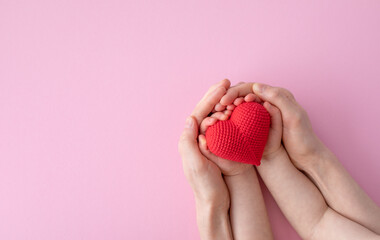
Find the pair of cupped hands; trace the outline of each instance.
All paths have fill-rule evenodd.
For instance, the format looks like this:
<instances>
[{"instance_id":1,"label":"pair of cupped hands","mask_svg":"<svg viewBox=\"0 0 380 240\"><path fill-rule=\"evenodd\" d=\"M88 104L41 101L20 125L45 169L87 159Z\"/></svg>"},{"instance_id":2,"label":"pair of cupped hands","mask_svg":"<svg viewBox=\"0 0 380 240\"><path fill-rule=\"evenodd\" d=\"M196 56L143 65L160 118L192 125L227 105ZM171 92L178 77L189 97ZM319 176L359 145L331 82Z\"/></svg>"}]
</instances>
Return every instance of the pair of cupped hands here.
<instances>
[{"instance_id":1,"label":"pair of cupped hands","mask_svg":"<svg viewBox=\"0 0 380 240\"><path fill-rule=\"evenodd\" d=\"M195 198L197 204L208 205L208 208L215 208L221 210L228 210L230 203L229 192L223 176L233 176L241 174L254 166L220 158L210 152L207 148L205 133L208 127L214 124L219 120L227 120L235 107L244 102L256 102L262 104L271 116L271 124L268 139L264 151L262 159L269 161L274 158L282 151L286 151L295 166L301 170L307 168L312 162L322 145L312 129L311 124L306 112L296 101L292 93L285 89L260 83L246 83L242 82L232 87L229 80L225 79L210 87L204 96L196 106L191 115L186 120L185 127L178 143L178 149L183 161L183 167L185 175L193 190Z\"/></svg>"}]
</instances>

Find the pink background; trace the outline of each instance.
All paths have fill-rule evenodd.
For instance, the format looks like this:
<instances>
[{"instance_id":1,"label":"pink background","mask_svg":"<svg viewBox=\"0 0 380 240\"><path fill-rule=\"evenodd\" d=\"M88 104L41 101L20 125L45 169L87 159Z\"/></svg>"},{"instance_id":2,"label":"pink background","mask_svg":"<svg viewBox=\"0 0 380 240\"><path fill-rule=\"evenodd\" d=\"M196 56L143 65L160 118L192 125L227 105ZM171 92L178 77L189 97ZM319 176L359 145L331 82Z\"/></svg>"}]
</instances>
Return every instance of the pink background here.
<instances>
[{"instance_id":1,"label":"pink background","mask_svg":"<svg viewBox=\"0 0 380 240\"><path fill-rule=\"evenodd\" d=\"M274 1L125 1L107 0L34 1L0 0L0 239L34 239L38 240L87 239L198 239L193 198L190 188L183 175L181 161L177 149L177 141L187 116L210 85L226 77L235 84L240 81L258 81L289 88L308 112L316 132L339 157L352 175L376 202L380 205L380 183L378 175L380 168L379 138L380 134L380 65L380 0L303 1L299 0ZM263 189L276 239L298 239L297 235L284 218L268 192Z\"/></svg>"}]
</instances>

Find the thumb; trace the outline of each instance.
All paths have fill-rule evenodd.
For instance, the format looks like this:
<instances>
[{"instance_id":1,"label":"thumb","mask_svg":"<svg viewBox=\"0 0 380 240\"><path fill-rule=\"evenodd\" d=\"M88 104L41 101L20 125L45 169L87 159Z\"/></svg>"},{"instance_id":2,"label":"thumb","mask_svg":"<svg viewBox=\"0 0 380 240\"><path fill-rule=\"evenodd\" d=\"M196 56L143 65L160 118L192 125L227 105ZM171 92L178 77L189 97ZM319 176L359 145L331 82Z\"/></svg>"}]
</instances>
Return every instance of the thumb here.
<instances>
[{"instance_id":1,"label":"thumb","mask_svg":"<svg viewBox=\"0 0 380 240\"><path fill-rule=\"evenodd\" d=\"M199 157L200 153L197 140L198 134L198 125L193 116L189 116L186 120L186 123L178 144L178 150L180 154L183 159L184 160L192 156L194 157L195 156Z\"/></svg>"},{"instance_id":2,"label":"thumb","mask_svg":"<svg viewBox=\"0 0 380 240\"><path fill-rule=\"evenodd\" d=\"M280 109L280 110L284 115L288 115L293 112L296 112L298 109L298 105L292 93L288 90L283 88L275 87L260 83L254 83L253 87L252 88L253 92L257 95L263 100L268 102Z\"/></svg>"}]
</instances>

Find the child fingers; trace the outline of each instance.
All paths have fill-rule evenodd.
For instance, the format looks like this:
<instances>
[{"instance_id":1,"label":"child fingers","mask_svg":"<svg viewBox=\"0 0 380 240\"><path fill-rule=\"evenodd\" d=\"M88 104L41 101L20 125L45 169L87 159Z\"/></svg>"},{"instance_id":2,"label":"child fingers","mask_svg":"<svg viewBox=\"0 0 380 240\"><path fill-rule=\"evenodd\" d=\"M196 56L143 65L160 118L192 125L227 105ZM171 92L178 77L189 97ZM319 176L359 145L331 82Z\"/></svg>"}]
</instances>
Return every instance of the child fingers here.
<instances>
[{"instance_id":1,"label":"child fingers","mask_svg":"<svg viewBox=\"0 0 380 240\"><path fill-rule=\"evenodd\" d=\"M212 112L214 113L216 112L220 112L226 110L234 110L234 108L244 102L255 102L262 103L262 101L253 93L249 93L244 97L239 97L235 99L232 103L233 104L225 105L220 104L222 103L217 103L214 108Z\"/></svg>"},{"instance_id":2,"label":"child fingers","mask_svg":"<svg viewBox=\"0 0 380 240\"><path fill-rule=\"evenodd\" d=\"M262 102L258 96L252 93L248 93L245 97L239 97L234 100L233 103L226 106L219 103L216 104L212 112L213 114L210 116L215 117L216 117L220 120L226 120L225 116L221 115L222 114L212 115L214 114L218 112L222 112L226 115L229 116L236 107L242 103L247 102L256 102L261 104Z\"/></svg>"},{"instance_id":3,"label":"child fingers","mask_svg":"<svg viewBox=\"0 0 380 240\"><path fill-rule=\"evenodd\" d=\"M206 117L201 123L200 128L200 132L201 134L205 134L206 131L208 127L216 123L217 120L218 122L218 119L213 117Z\"/></svg>"},{"instance_id":4,"label":"child fingers","mask_svg":"<svg viewBox=\"0 0 380 240\"><path fill-rule=\"evenodd\" d=\"M248 94L244 97L244 101L247 102L254 102L262 104L263 103L261 99L256 95L254 93L250 93Z\"/></svg>"},{"instance_id":5,"label":"child fingers","mask_svg":"<svg viewBox=\"0 0 380 240\"><path fill-rule=\"evenodd\" d=\"M207 146L206 137L204 135L200 134L198 137L199 147L201 153L208 159L214 162L214 164L217 160L217 157L209 150Z\"/></svg>"},{"instance_id":6,"label":"child fingers","mask_svg":"<svg viewBox=\"0 0 380 240\"><path fill-rule=\"evenodd\" d=\"M235 109L233 108L237 107L233 104L231 104L227 106L227 110L231 110L231 111Z\"/></svg>"},{"instance_id":7,"label":"child fingers","mask_svg":"<svg viewBox=\"0 0 380 240\"><path fill-rule=\"evenodd\" d=\"M207 153L209 150L208 149L206 140L205 135L201 134L198 137L199 147L202 154Z\"/></svg>"},{"instance_id":8,"label":"child fingers","mask_svg":"<svg viewBox=\"0 0 380 240\"><path fill-rule=\"evenodd\" d=\"M253 93L252 93L254 96L254 102L256 102L260 104L263 104L263 102L259 96Z\"/></svg>"},{"instance_id":9,"label":"child fingers","mask_svg":"<svg viewBox=\"0 0 380 240\"><path fill-rule=\"evenodd\" d=\"M211 117L215 118L219 120L223 120L221 121L227 120L229 116L232 112L233 111L227 110L223 112L217 112L212 114Z\"/></svg>"},{"instance_id":10,"label":"child fingers","mask_svg":"<svg viewBox=\"0 0 380 240\"><path fill-rule=\"evenodd\" d=\"M212 114L210 115L212 116L207 117L201 122L200 127L200 131L203 135L206 132L207 128L211 126L217 122L219 120L223 120L221 121L227 120L232 113L232 111L230 110L226 110L222 112L216 112Z\"/></svg>"},{"instance_id":11,"label":"child fingers","mask_svg":"<svg viewBox=\"0 0 380 240\"><path fill-rule=\"evenodd\" d=\"M233 103L236 107L237 106L244 102L244 98L242 97L238 97L240 98L236 98Z\"/></svg>"},{"instance_id":12,"label":"child fingers","mask_svg":"<svg viewBox=\"0 0 380 240\"><path fill-rule=\"evenodd\" d=\"M269 113L271 117L271 128L277 131L282 131L282 118L280 110L276 107L268 102L264 102L263 106L265 107L265 108Z\"/></svg>"},{"instance_id":13,"label":"child fingers","mask_svg":"<svg viewBox=\"0 0 380 240\"><path fill-rule=\"evenodd\" d=\"M232 104L232 105L225 106L220 104L221 103L217 103L214 107L212 111L212 113L219 112L221 112L225 110L225 109L232 110L234 109L235 105Z\"/></svg>"},{"instance_id":14,"label":"child fingers","mask_svg":"<svg viewBox=\"0 0 380 240\"><path fill-rule=\"evenodd\" d=\"M219 103L216 104L214 109L216 110L214 111L224 111L226 108L227 107Z\"/></svg>"},{"instance_id":15,"label":"child fingers","mask_svg":"<svg viewBox=\"0 0 380 240\"><path fill-rule=\"evenodd\" d=\"M250 93L248 94L244 97L244 101L247 102L252 102L256 100L256 95L252 94L254 93Z\"/></svg>"},{"instance_id":16,"label":"child fingers","mask_svg":"<svg viewBox=\"0 0 380 240\"><path fill-rule=\"evenodd\" d=\"M227 105L231 104L236 98L245 96L247 94L252 92L252 89L253 83L241 83L241 84L229 88L225 95L221 98L220 103Z\"/></svg>"},{"instance_id":17,"label":"child fingers","mask_svg":"<svg viewBox=\"0 0 380 240\"><path fill-rule=\"evenodd\" d=\"M223 112L226 117L227 115L227 119L229 115L230 116L232 114L232 110L226 110Z\"/></svg>"}]
</instances>

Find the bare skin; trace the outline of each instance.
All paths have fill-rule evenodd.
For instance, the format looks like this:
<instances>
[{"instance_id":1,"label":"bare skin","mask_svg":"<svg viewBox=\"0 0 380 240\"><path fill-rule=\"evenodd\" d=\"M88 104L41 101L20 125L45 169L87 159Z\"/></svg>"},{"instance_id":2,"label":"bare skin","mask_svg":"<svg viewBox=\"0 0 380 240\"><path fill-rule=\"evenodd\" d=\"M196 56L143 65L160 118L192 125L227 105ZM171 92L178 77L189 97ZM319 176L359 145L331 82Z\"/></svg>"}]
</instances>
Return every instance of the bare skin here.
<instances>
[{"instance_id":1,"label":"bare skin","mask_svg":"<svg viewBox=\"0 0 380 240\"><path fill-rule=\"evenodd\" d=\"M261 239L265 240L273 238L265 205L255 168L249 164L245 164L224 159L216 156L207 149L206 139L204 135L208 127L214 124L219 120L226 120L232 112L229 110L224 110L224 112L216 112L209 117L204 119L201 124L199 139L201 152L209 159L215 163L221 170L230 193L231 204L230 209L230 219L232 228L233 236L235 240ZM235 107L239 105L245 101L245 98L237 98L233 103ZM253 95L246 98L247 102L254 101ZM267 151L273 151L268 144Z\"/></svg>"},{"instance_id":2,"label":"bare skin","mask_svg":"<svg viewBox=\"0 0 380 240\"><path fill-rule=\"evenodd\" d=\"M220 170L213 162L208 159L200 152L197 140L199 123L210 113L216 104L226 92L230 85L229 80L224 80L212 86L195 108L191 116L187 117L186 125L180 138L178 145L178 149L183 161L183 167L185 175L193 190L196 203L197 217L197 222L200 235L203 240L213 239L232 240L232 234L228 211L230 203L229 193Z\"/></svg>"},{"instance_id":3,"label":"bare skin","mask_svg":"<svg viewBox=\"0 0 380 240\"><path fill-rule=\"evenodd\" d=\"M380 230L380 211L378 207L359 186L341 165L336 157L318 138L313 131L306 112L296 101L293 96L288 90L257 83L243 83L231 88L216 106L213 111L223 109L220 105L224 106L228 105L237 98L245 96L252 93L263 101L268 101L278 108L282 119L281 129L282 133L281 138L287 151L279 155L279 159L284 159L283 162L290 156L291 162L286 165L282 162L284 169L278 172L278 174L284 171L294 172L294 176L299 176L299 182L294 181L294 184L300 185L306 178L302 173L293 168L295 166L306 173L313 181L319 189L323 198L331 208L327 208L322 219L333 218L343 227L354 224L361 225L365 228L375 233L379 234ZM278 160L264 161L258 169L268 187L274 192L284 183L287 178L282 179L277 186L274 181L270 176L276 168ZM287 216L289 220L294 217L291 211ZM265 167L269 165L271 162L271 170L265 171ZM328 227L322 223L328 220L323 220L317 225ZM309 183L311 190L316 187ZM280 175L276 175L273 179L278 179ZM341 224L348 221L352 222L349 224ZM358 227L349 226L353 229L358 229ZM350 232L348 231L342 231L342 234ZM280 202L282 197L277 197ZM301 192L298 196L304 196ZM301 231L306 228L300 228L299 231ZM337 213L339 217L334 217ZM279 162L277 166L281 166ZM323 239L327 239L325 235Z\"/></svg>"},{"instance_id":4,"label":"bare skin","mask_svg":"<svg viewBox=\"0 0 380 240\"><path fill-rule=\"evenodd\" d=\"M264 152L262 163L258 170L265 183L289 221L303 239L378 239L379 209L344 169L336 158L315 135L305 112L295 100L292 94L284 89L271 87L264 84L242 83L230 88L229 80L224 80L210 88L203 99L197 105L179 141L179 151L182 157L185 174L193 190L196 202L198 227L202 239L239 239L249 239L254 236L264 240L272 238L269 225L264 221L259 221L253 217L258 214L267 217L265 207L253 207L246 203L260 204L261 189L257 185L256 172L252 168L244 166L234 166L222 159L215 159L208 151L203 134L206 128L216 122L206 117L213 112L211 119L226 120L236 105L244 101L254 101L261 102L271 115L272 121L269 139ZM259 229L251 226L259 226L268 234L260 234ZM297 169L306 172L306 176ZM229 206L231 211L230 217L228 213ZM200 134L198 137L198 127L200 127ZM247 204L247 208L239 207Z\"/></svg>"},{"instance_id":5,"label":"bare skin","mask_svg":"<svg viewBox=\"0 0 380 240\"><path fill-rule=\"evenodd\" d=\"M268 152L263 155L262 164L257 167L259 173L281 210L298 233L304 239L379 239L377 235L366 228L342 216L328 207L322 195L314 184L292 164L281 142L283 128L281 114L278 108L272 107L266 108L271 116L271 127L268 144L273 146L274 151Z\"/></svg>"}]
</instances>

